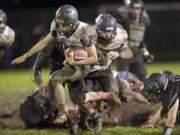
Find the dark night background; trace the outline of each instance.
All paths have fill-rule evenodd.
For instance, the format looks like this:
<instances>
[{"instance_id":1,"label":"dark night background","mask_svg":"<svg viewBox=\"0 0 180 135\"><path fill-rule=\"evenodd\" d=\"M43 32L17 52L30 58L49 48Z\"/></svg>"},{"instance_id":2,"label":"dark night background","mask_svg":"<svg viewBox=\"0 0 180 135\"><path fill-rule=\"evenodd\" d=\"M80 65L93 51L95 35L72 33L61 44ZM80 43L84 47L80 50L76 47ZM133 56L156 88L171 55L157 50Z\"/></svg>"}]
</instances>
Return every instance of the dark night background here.
<instances>
[{"instance_id":1,"label":"dark night background","mask_svg":"<svg viewBox=\"0 0 180 135\"><path fill-rule=\"evenodd\" d=\"M21 8L38 8L42 7L49 8L59 7L59 5L67 4L71 4L77 7L97 6L103 4L112 4L112 3L116 4L123 3L123 0L0 0L1 2L0 7L3 8ZM179 0L144 0L145 3L160 3L169 2L167 3L179 2Z\"/></svg>"},{"instance_id":2,"label":"dark night background","mask_svg":"<svg viewBox=\"0 0 180 135\"><path fill-rule=\"evenodd\" d=\"M60 6L66 4L72 4L77 8L79 12L79 16L80 20L93 24L96 17L99 13L106 12L112 12L118 8L119 6L123 4L123 0L0 0L0 8L4 10L7 14L8 18L8 25L14 29L16 33L16 40L13 46L7 49L2 61L0 63L0 69L10 69L13 67L8 63L14 58L20 55L32 47L40 38L40 37L48 32L50 24L54 16L56 9ZM144 0L146 9L150 16L152 24L147 30L146 37L146 43L149 49L155 56L157 61L179 61L180 59L180 23L180 0ZM20 65L20 67L26 67L31 68L34 62L35 56L29 59L25 64Z\"/></svg>"}]
</instances>

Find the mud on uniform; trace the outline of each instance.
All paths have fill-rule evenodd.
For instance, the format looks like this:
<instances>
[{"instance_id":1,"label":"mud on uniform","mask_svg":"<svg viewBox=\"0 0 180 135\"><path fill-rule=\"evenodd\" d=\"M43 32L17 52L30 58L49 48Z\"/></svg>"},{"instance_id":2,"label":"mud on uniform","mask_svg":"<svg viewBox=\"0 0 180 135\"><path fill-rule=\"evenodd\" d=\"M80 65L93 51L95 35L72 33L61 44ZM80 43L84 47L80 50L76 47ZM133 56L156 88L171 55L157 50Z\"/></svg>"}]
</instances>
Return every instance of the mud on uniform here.
<instances>
[{"instance_id":1,"label":"mud on uniform","mask_svg":"<svg viewBox=\"0 0 180 135\"><path fill-rule=\"evenodd\" d=\"M81 65L73 66L66 63L64 67L64 68L61 69L56 71L53 73L52 74L50 78L50 82L55 81L59 82L60 83L68 82L68 84L70 92L69 92L71 100L76 104L78 104L83 94L85 89L83 83L84 85L84 81L83 78L87 76L91 69L91 65ZM68 39L70 41L75 43L79 42L79 46L82 47L89 47L95 43L95 37L94 39L96 33L95 33L94 29L91 28L91 26L85 23L79 21L79 23L77 27L74 31L75 32L68 34L70 35L65 35ZM60 36L57 32L56 26L54 20L51 25L51 32L52 36L58 39L59 38L60 40ZM68 48L65 43L63 46L65 52ZM81 88L82 89L77 88L77 89L73 87L78 86L75 84L79 84ZM82 93L82 94L78 94L78 93ZM81 97L78 97L79 96Z\"/></svg>"},{"instance_id":2,"label":"mud on uniform","mask_svg":"<svg viewBox=\"0 0 180 135\"><path fill-rule=\"evenodd\" d=\"M115 51L119 53L121 58L121 53L126 50L129 49L126 43L127 39L127 34L125 30L118 28L117 29L116 34L114 38L113 38L111 42L104 42L99 39L97 39L97 51L99 64L100 66L104 66L108 65L108 64L111 60L108 59L107 54L107 53L111 51ZM110 64L108 69L102 71L98 71L92 72L88 75L86 79L89 79L93 81L98 81L103 91L107 92L112 91L117 92L119 91L119 87L118 86L117 81L114 77L111 68ZM103 46L103 44L107 44L107 47ZM92 89L93 91L93 86Z\"/></svg>"},{"instance_id":3,"label":"mud on uniform","mask_svg":"<svg viewBox=\"0 0 180 135\"><path fill-rule=\"evenodd\" d=\"M35 81L38 85L42 80L41 79L41 70L44 63L46 63L46 61L50 62L48 63L50 68L50 74L51 74L55 71L64 67L64 64L63 63L65 59L64 55L63 48L57 47L56 43L52 43L54 44L48 46L42 50L42 51L38 53L33 69L34 71Z\"/></svg>"},{"instance_id":4,"label":"mud on uniform","mask_svg":"<svg viewBox=\"0 0 180 135\"><path fill-rule=\"evenodd\" d=\"M146 79L147 73L146 68L144 64L143 57L142 53L141 53L140 49L145 47L146 49L146 46L144 42L144 38L145 32L147 26L150 25L150 21L149 18L145 17L146 16L141 15L138 21L135 20L130 13L126 12L121 12L119 9L114 15L117 20L118 23L122 24L125 29L128 33L129 37L129 42L128 44L131 49L132 49L133 53L133 58L127 61L123 61L121 62L128 66L130 72L134 73L141 81L144 81L145 77Z\"/></svg>"},{"instance_id":5,"label":"mud on uniform","mask_svg":"<svg viewBox=\"0 0 180 135\"><path fill-rule=\"evenodd\" d=\"M5 26L4 30L1 32L0 33L0 61L4 53L4 50L10 46L11 46L15 39L15 34L13 30L8 26Z\"/></svg>"}]
</instances>

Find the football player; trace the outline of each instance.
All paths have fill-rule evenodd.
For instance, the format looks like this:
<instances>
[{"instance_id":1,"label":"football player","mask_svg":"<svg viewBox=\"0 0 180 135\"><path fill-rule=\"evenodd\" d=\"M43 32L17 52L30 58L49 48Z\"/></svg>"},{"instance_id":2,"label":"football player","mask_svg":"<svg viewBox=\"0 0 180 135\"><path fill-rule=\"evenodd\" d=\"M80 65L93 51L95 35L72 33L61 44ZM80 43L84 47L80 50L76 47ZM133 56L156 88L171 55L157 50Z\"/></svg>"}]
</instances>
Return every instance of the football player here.
<instances>
[{"instance_id":1,"label":"football player","mask_svg":"<svg viewBox=\"0 0 180 135\"><path fill-rule=\"evenodd\" d=\"M10 27L6 25L7 19L6 13L2 10L0 8L0 61L4 53L4 51L5 49L11 46L15 39L15 34L14 30L10 28Z\"/></svg>"},{"instance_id":2,"label":"football player","mask_svg":"<svg viewBox=\"0 0 180 135\"><path fill-rule=\"evenodd\" d=\"M94 71L90 73L87 77L87 79L96 80L100 83L101 86L103 91L108 92L116 92L116 94L119 90L116 80L113 75L111 68L112 61L117 58L119 57L121 58L128 59L132 57L132 53L128 46L127 45L127 34L125 30L121 28L117 27L116 21L114 17L109 14L100 14L96 19L95 23L96 23L97 41L97 48L99 64L97 64L93 67L94 69ZM99 68L101 70L98 70L98 66Z\"/></svg>"},{"instance_id":3,"label":"football player","mask_svg":"<svg viewBox=\"0 0 180 135\"><path fill-rule=\"evenodd\" d=\"M174 75L168 76L162 73L153 73L145 80L144 89L148 94L152 94L158 97L158 101L161 102L162 106L159 115L160 113L160 117L158 118L166 117L166 119L164 131L163 135L171 135L172 133L173 128L176 121L177 112L179 107L180 89L180 76L178 75Z\"/></svg>"},{"instance_id":4,"label":"football player","mask_svg":"<svg viewBox=\"0 0 180 135\"><path fill-rule=\"evenodd\" d=\"M61 99L62 95L64 95L64 88L62 84L65 82L70 81L74 81L82 78L86 76L90 70L91 68L90 64L92 64L97 63L97 59L96 48L94 44L94 33L90 26L87 24L78 20L78 13L76 9L72 6L70 5L64 5L59 8L56 12L56 14L54 19L51 24L51 29L48 35L37 43L35 46L23 55L19 57L12 61L12 64L18 64L24 62L26 59L44 48L55 40L58 42L63 42L63 46L66 58L66 63L64 68L56 71L51 75L49 83L49 88L53 90L55 99L56 99L58 106L59 113L58 116L61 116L64 109L64 100ZM56 117L58 118L54 121L56 122L60 121L60 117Z\"/></svg>"},{"instance_id":5,"label":"football player","mask_svg":"<svg viewBox=\"0 0 180 135\"><path fill-rule=\"evenodd\" d=\"M115 13L114 15L117 20L118 23L123 25L123 26L127 31L129 36L129 40L128 45L132 50L134 55L133 58L128 61L122 61L124 64L128 66L130 72L134 73L141 81L144 81L147 76L147 73L146 68L144 64L143 57L149 62L153 62L154 58L147 49L146 45L144 41L144 37L146 28L150 25L150 19L143 15L144 11L144 4L142 0L132 0L129 5L128 12L124 12L120 10Z\"/></svg>"}]
</instances>

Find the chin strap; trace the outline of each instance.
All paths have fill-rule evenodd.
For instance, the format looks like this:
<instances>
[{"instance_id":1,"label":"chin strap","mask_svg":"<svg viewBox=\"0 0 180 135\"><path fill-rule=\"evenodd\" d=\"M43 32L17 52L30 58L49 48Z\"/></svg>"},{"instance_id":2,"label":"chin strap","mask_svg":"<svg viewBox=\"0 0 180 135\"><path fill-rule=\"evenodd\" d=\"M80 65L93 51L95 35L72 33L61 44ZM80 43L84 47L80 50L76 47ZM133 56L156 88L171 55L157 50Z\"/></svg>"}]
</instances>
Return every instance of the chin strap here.
<instances>
[{"instance_id":1,"label":"chin strap","mask_svg":"<svg viewBox=\"0 0 180 135\"><path fill-rule=\"evenodd\" d=\"M173 130L173 128L169 127L166 126L164 130L163 135L171 135Z\"/></svg>"}]
</instances>

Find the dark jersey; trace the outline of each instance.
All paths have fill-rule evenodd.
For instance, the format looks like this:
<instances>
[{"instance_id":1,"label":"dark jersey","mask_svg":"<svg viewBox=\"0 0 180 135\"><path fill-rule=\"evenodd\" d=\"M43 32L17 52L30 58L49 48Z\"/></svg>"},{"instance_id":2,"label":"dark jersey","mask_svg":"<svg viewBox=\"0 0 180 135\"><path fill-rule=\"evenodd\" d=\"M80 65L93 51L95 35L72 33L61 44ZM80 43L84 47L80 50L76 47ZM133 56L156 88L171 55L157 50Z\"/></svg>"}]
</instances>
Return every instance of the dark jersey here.
<instances>
[{"instance_id":1,"label":"dark jersey","mask_svg":"<svg viewBox=\"0 0 180 135\"><path fill-rule=\"evenodd\" d=\"M172 76L168 82L168 84L164 92L163 93L162 97L161 102L163 106L163 109L164 113L167 113L174 104L176 101L176 100L180 98L180 75L175 75L173 76Z\"/></svg>"},{"instance_id":2,"label":"dark jersey","mask_svg":"<svg viewBox=\"0 0 180 135\"><path fill-rule=\"evenodd\" d=\"M135 19L133 17L129 12L123 12L120 10L118 10L118 11L114 13L115 18L116 18L118 23L123 25L123 26L128 33L129 37L129 46L132 47L136 46L137 47L144 47L145 45L143 41L144 39L145 31L147 26L150 25L150 20L146 17L142 15L140 17L138 21Z\"/></svg>"},{"instance_id":3,"label":"dark jersey","mask_svg":"<svg viewBox=\"0 0 180 135\"><path fill-rule=\"evenodd\" d=\"M45 48L40 52L39 52L37 57L33 68L34 70L34 74L36 83L40 83L41 79L41 77L40 73L43 65L47 62L49 63L50 69L50 74L55 71L62 68L63 67L64 67L63 63L65 59L62 46L61 45L61 49L59 44L59 48L54 42L53 44L48 46Z\"/></svg>"}]
</instances>

